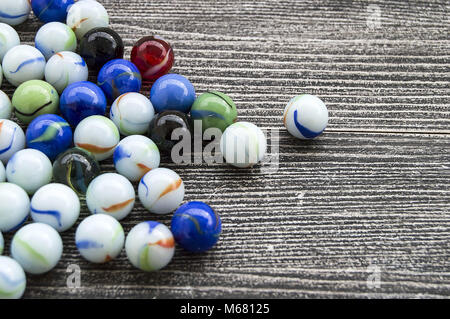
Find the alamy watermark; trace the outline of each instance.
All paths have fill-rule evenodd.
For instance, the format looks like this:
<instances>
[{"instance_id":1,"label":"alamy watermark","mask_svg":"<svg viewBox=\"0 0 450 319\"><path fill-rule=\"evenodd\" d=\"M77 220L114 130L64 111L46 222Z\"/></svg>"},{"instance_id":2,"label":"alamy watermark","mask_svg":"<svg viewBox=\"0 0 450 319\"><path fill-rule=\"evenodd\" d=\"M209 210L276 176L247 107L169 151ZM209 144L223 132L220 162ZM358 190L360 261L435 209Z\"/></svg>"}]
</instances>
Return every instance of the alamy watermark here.
<instances>
[{"instance_id":1,"label":"alamy watermark","mask_svg":"<svg viewBox=\"0 0 450 319\"><path fill-rule=\"evenodd\" d=\"M171 159L176 164L205 164L209 165L222 164L226 161L230 161L240 167L252 167L258 165L262 174L270 174L276 172L279 167L279 130L275 128L268 130L266 129L262 130L263 137L256 131L245 128L238 128L233 131L233 134L225 135L220 129L214 128L209 128L203 131L201 120L194 120L193 132L184 128L176 128L171 135L171 140L177 143L171 149Z\"/></svg>"}]
</instances>

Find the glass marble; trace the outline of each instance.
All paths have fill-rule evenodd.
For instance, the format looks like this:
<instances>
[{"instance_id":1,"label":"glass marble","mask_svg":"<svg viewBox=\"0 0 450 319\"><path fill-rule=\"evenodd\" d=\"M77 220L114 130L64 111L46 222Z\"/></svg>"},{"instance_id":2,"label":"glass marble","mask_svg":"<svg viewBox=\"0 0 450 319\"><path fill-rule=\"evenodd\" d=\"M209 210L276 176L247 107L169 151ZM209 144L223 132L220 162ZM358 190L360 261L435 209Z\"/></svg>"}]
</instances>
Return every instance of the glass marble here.
<instances>
[{"instance_id":1,"label":"glass marble","mask_svg":"<svg viewBox=\"0 0 450 319\"><path fill-rule=\"evenodd\" d=\"M300 139L310 139L319 136L325 129L328 123L328 111L326 105L316 96L308 94L302 94L291 99L285 108L283 119L284 124L289 133Z\"/></svg>"},{"instance_id":2,"label":"glass marble","mask_svg":"<svg viewBox=\"0 0 450 319\"><path fill-rule=\"evenodd\" d=\"M17 185L10 183L0 183L0 231L5 232L9 232L14 231L24 224L28 217L30 210L30 200L26 192L22 188Z\"/></svg>"},{"instance_id":3,"label":"glass marble","mask_svg":"<svg viewBox=\"0 0 450 319\"><path fill-rule=\"evenodd\" d=\"M127 216L133 209L135 201L135 192L132 184L124 176L114 173L106 173L98 176L89 184L86 195L86 201L88 208L92 214L106 214L118 220L121 220Z\"/></svg>"},{"instance_id":4,"label":"glass marble","mask_svg":"<svg viewBox=\"0 0 450 319\"><path fill-rule=\"evenodd\" d=\"M110 118L117 126L121 134L126 136L136 134L145 134L148 129L149 124L154 117L155 114L154 109L149 99L145 96L139 93L133 92L129 92L121 95L115 100L110 109Z\"/></svg>"},{"instance_id":5,"label":"glass marble","mask_svg":"<svg viewBox=\"0 0 450 319\"><path fill-rule=\"evenodd\" d=\"M64 22L66 21L67 13L68 9L70 5L74 4L74 0L31 0L31 6L34 13L37 18L42 21L46 23L55 21Z\"/></svg>"},{"instance_id":6,"label":"glass marble","mask_svg":"<svg viewBox=\"0 0 450 319\"><path fill-rule=\"evenodd\" d=\"M230 125L236 121L237 117L237 112L236 107L231 98L220 92L213 91L202 94L198 97L193 104L190 112L192 120L202 120L202 127L203 131L209 128L217 128L223 131Z\"/></svg>"},{"instance_id":7,"label":"glass marble","mask_svg":"<svg viewBox=\"0 0 450 319\"><path fill-rule=\"evenodd\" d=\"M77 228L75 236L76 246L81 255L87 260L93 263L104 263L116 258L121 252L123 248L125 239L125 233L120 223L114 218L108 215L100 214L96 215L92 215L84 219Z\"/></svg>"},{"instance_id":8,"label":"glass marble","mask_svg":"<svg viewBox=\"0 0 450 319\"><path fill-rule=\"evenodd\" d=\"M55 229L48 225L43 223L32 223L23 227L17 231L12 240L11 247L11 255L23 268L27 273L34 274L42 274L48 272L56 266L62 256L63 244L60 235Z\"/></svg>"},{"instance_id":9,"label":"glass marble","mask_svg":"<svg viewBox=\"0 0 450 319\"><path fill-rule=\"evenodd\" d=\"M13 0L8 1L2 0L0 3L0 22L2 22L13 26L18 25L22 23L28 19L29 14L31 10L31 7L28 0Z\"/></svg>"},{"instance_id":10,"label":"glass marble","mask_svg":"<svg viewBox=\"0 0 450 319\"><path fill-rule=\"evenodd\" d=\"M44 77L44 73L46 61L45 58L39 50L29 45L18 45L10 49L5 55L2 62L3 73L8 82L14 86L18 86L24 82L35 79L39 80Z\"/></svg>"},{"instance_id":11,"label":"glass marble","mask_svg":"<svg viewBox=\"0 0 450 319\"><path fill-rule=\"evenodd\" d=\"M172 134L174 130L178 129L179 133L185 135L191 135L192 131L192 123L190 117L184 113L176 111L164 111L164 112L157 114L150 123L148 131L148 135L155 143L158 147L160 151L165 153L170 154L172 147L180 141L177 140L172 140Z\"/></svg>"},{"instance_id":12,"label":"glass marble","mask_svg":"<svg viewBox=\"0 0 450 319\"><path fill-rule=\"evenodd\" d=\"M60 110L64 118L75 128L83 119L93 115L105 115L107 104L106 98L103 92L96 84L86 81L71 83L66 87L61 95L60 102Z\"/></svg>"},{"instance_id":13,"label":"glass marble","mask_svg":"<svg viewBox=\"0 0 450 319\"><path fill-rule=\"evenodd\" d=\"M160 270L168 265L172 259L175 251L175 242L172 234L168 227L163 224L153 221L146 221L138 224L131 229L126 239L125 246L126 253L129 260L135 267L147 272Z\"/></svg>"},{"instance_id":14,"label":"glass marble","mask_svg":"<svg viewBox=\"0 0 450 319\"><path fill-rule=\"evenodd\" d=\"M9 161L6 167L6 174L8 182L13 183L21 187L30 195L34 194L39 188L49 183L52 178L52 165L48 157L43 153L34 149L24 149L14 154Z\"/></svg>"},{"instance_id":15,"label":"glass marble","mask_svg":"<svg viewBox=\"0 0 450 319\"><path fill-rule=\"evenodd\" d=\"M5 182L6 180L6 173L4 165L0 160L0 183Z\"/></svg>"},{"instance_id":16,"label":"glass marble","mask_svg":"<svg viewBox=\"0 0 450 319\"><path fill-rule=\"evenodd\" d=\"M9 119L11 116L13 108L10 100L7 94L0 90L0 119ZM1 66L0 68L1 70Z\"/></svg>"},{"instance_id":17,"label":"glass marble","mask_svg":"<svg viewBox=\"0 0 450 319\"><path fill-rule=\"evenodd\" d=\"M83 196L86 194L87 188L91 181L100 174L101 170L99 165L92 154L85 150L76 147L68 150L58 156L53 164L53 178L55 182L64 184L72 188L79 196Z\"/></svg>"},{"instance_id":18,"label":"glass marble","mask_svg":"<svg viewBox=\"0 0 450 319\"><path fill-rule=\"evenodd\" d=\"M148 172L153 169L158 167L160 163L160 153L155 143L145 136L139 135L131 135L120 141L114 152L113 157L114 165L117 172L132 181L138 181Z\"/></svg>"},{"instance_id":19,"label":"glass marble","mask_svg":"<svg viewBox=\"0 0 450 319\"><path fill-rule=\"evenodd\" d=\"M114 123L106 117L96 115L88 117L79 123L75 130L74 137L74 142L76 146L84 149L92 153L96 160L101 161L106 159L112 156L115 148L120 140L120 135L118 130Z\"/></svg>"},{"instance_id":20,"label":"glass marble","mask_svg":"<svg viewBox=\"0 0 450 319\"><path fill-rule=\"evenodd\" d=\"M89 73L88 68L82 57L75 53L70 51L63 51L57 53L50 58L47 63L45 69L45 80L49 83L54 86L60 95L68 85L76 82L87 81Z\"/></svg>"},{"instance_id":21,"label":"glass marble","mask_svg":"<svg viewBox=\"0 0 450 319\"><path fill-rule=\"evenodd\" d=\"M69 187L63 184L56 183L52 183L42 187L36 191L32 198L30 207L31 211L31 217L33 221L49 225L59 232L64 232L73 226L79 217L80 211L80 200L74 191Z\"/></svg>"},{"instance_id":22,"label":"glass marble","mask_svg":"<svg viewBox=\"0 0 450 319\"><path fill-rule=\"evenodd\" d=\"M195 201L191 201L180 206L175 212L171 222L171 230L177 243L186 250L193 252L204 252L212 248L218 242L222 227L221 220L219 216L210 206L203 202Z\"/></svg>"},{"instance_id":23,"label":"glass marble","mask_svg":"<svg viewBox=\"0 0 450 319\"><path fill-rule=\"evenodd\" d=\"M138 195L143 206L151 212L157 214L166 214L175 210L181 203L183 201L185 192L184 187L184 183L178 174L172 170L165 168L155 168L144 175L139 184L138 189Z\"/></svg>"},{"instance_id":24,"label":"glass marble","mask_svg":"<svg viewBox=\"0 0 450 319\"><path fill-rule=\"evenodd\" d=\"M124 54L124 45L122 40L118 33L109 28L100 27L92 29L86 33L80 41L79 52L86 62L89 68L90 69L98 71L107 62L114 59L122 59Z\"/></svg>"},{"instance_id":25,"label":"glass marble","mask_svg":"<svg viewBox=\"0 0 450 319\"><path fill-rule=\"evenodd\" d=\"M39 116L32 121L28 127L26 133L26 141L27 147L41 151L52 161L61 153L68 149L72 144L73 134L69 123L59 116L54 114L46 114Z\"/></svg>"},{"instance_id":26,"label":"glass marble","mask_svg":"<svg viewBox=\"0 0 450 319\"><path fill-rule=\"evenodd\" d=\"M0 88L3 80L3 70L0 64Z\"/></svg>"},{"instance_id":27,"label":"glass marble","mask_svg":"<svg viewBox=\"0 0 450 319\"><path fill-rule=\"evenodd\" d=\"M55 54L62 51L70 51L75 52L77 45L77 40L75 35L73 31L65 24L58 22L51 22L44 25L40 28L36 34L35 39L35 46L44 56L48 60Z\"/></svg>"},{"instance_id":28,"label":"glass marble","mask_svg":"<svg viewBox=\"0 0 450 319\"><path fill-rule=\"evenodd\" d=\"M0 256L0 299L20 299L24 293L26 286L26 277L25 273L23 269L18 262L13 259L9 257L4 256Z\"/></svg>"},{"instance_id":29,"label":"glass marble","mask_svg":"<svg viewBox=\"0 0 450 319\"><path fill-rule=\"evenodd\" d=\"M151 89L150 94L150 99L157 113L168 110L174 110L186 113L190 111L192 105L196 99L196 95L194 87L190 81L184 76L177 74L166 74L156 80Z\"/></svg>"},{"instance_id":30,"label":"glass marble","mask_svg":"<svg viewBox=\"0 0 450 319\"><path fill-rule=\"evenodd\" d=\"M6 120L0 120L0 160L6 165L9 160L14 154L20 150L24 149L25 145L25 135L21 127L16 123L10 120L4 119Z\"/></svg>"},{"instance_id":31,"label":"glass marble","mask_svg":"<svg viewBox=\"0 0 450 319\"><path fill-rule=\"evenodd\" d=\"M126 60L120 59L115 59L106 63L101 69L98 75L97 81L99 86L104 92L106 97L111 103L122 94L129 92L139 92L142 84L141 76L136 66L132 63Z\"/></svg>"},{"instance_id":32,"label":"glass marble","mask_svg":"<svg viewBox=\"0 0 450 319\"><path fill-rule=\"evenodd\" d=\"M13 28L9 25L4 23L0 23L0 62L2 62L3 58L7 51L16 46L20 45L20 39L18 34L14 28Z\"/></svg>"},{"instance_id":33,"label":"glass marble","mask_svg":"<svg viewBox=\"0 0 450 319\"><path fill-rule=\"evenodd\" d=\"M95 1L91 0L86 0L82 1L77 2L69 8L67 16L66 23L75 33L78 39L80 39L89 31L94 28L99 27L107 27L109 24L109 17L107 12L105 8L99 3Z\"/></svg>"},{"instance_id":34,"label":"glass marble","mask_svg":"<svg viewBox=\"0 0 450 319\"><path fill-rule=\"evenodd\" d=\"M0 256L3 252L4 248L4 239L2 234L0 231Z\"/></svg>"},{"instance_id":35,"label":"glass marble","mask_svg":"<svg viewBox=\"0 0 450 319\"><path fill-rule=\"evenodd\" d=\"M55 88L47 82L40 80L30 80L21 84L14 92L12 100L12 104L15 110L16 117L25 124L29 123L39 115L55 113L57 112L59 104L59 96Z\"/></svg>"},{"instance_id":36,"label":"glass marble","mask_svg":"<svg viewBox=\"0 0 450 319\"><path fill-rule=\"evenodd\" d=\"M220 144L220 148L226 162L229 164L239 168L245 168L253 166L262 160L266 152L267 143L266 138L262 130L252 123L246 122L236 122L228 127L224 132L221 138Z\"/></svg>"},{"instance_id":37,"label":"glass marble","mask_svg":"<svg viewBox=\"0 0 450 319\"><path fill-rule=\"evenodd\" d=\"M148 36L140 39L133 47L131 53L131 60L138 68L142 75L143 79L153 81L168 73L172 67L174 62L174 53L171 45L159 36Z\"/></svg>"}]
</instances>

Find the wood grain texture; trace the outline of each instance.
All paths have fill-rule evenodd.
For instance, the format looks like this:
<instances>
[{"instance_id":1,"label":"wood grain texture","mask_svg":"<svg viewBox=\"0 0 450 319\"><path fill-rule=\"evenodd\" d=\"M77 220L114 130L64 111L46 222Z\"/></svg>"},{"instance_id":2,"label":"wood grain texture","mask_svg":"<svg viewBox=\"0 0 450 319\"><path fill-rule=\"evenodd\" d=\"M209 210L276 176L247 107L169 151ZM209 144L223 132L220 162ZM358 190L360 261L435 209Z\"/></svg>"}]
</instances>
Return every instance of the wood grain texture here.
<instances>
[{"instance_id":1,"label":"wood grain texture","mask_svg":"<svg viewBox=\"0 0 450 319\"><path fill-rule=\"evenodd\" d=\"M173 262L159 273L144 273L132 268L123 252L117 260L105 265L92 265L81 259L74 245L74 229L62 234L65 246L63 258L56 269L45 275L28 277L27 298L225 298L229 297L276 298L412 298L448 298L450 294L450 120L449 97L450 63L448 31L448 2L438 1L192 1L101 0L111 16L111 25L124 38L127 59L134 41L147 34L160 34L174 45L176 60L173 71L187 76L194 84L198 94L212 88L228 93L238 105L239 119L251 121L265 129L279 129L279 168L269 175L259 168L240 170L223 165L173 165L166 157L161 165L177 170L186 184L186 199L207 201L223 218L223 234L217 247L206 254L194 255L177 248ZM325 134L313 141L297 141L284 130L281 119L284 106L291 97L304 92L316 94L326 102L330 112L330 122ZM169 225L171 216L150 216L138 202L132 214L122 222L126 231L140 221L154 219ZM78 264L82 270L82 288L71 291L66 286L68 264ZM34 17L17 28L23 41L31 43L40 23ZM380 286L367 285L374 271L380 274ZM380 19L373 28L372 8L380 8ZM114 171L110 160L101 164L105 171ZM6 84L2 88L11 95L14 90ZM83 217L89 215L83 202ZM142 92L148 94L148 84Z\"/></svg>"}]
</instances>

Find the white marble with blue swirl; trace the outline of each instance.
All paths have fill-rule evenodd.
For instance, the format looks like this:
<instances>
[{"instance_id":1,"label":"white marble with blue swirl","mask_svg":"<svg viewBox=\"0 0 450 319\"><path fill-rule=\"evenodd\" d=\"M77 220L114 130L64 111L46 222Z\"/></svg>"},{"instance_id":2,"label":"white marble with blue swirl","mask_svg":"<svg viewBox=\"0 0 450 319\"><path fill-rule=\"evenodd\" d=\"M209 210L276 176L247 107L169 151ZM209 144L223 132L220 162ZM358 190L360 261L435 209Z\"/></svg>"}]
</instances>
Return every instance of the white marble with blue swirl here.
<instances>
[{"instance_id":1,"label":"white marble with blue swirl","mask_svg":"<svg viewBox=\"0 0 450 319\"><path fill-rule=\"evenodd\" d=\"M319 136L325 129L328 123L328 111L326 106L323 101L316 96L308 94L302 94L291 99L285 108L283 122L289 133L300 139L310 139Z\"/></svg>"},{"instance_id":2,"label":"white marble with blue swirl","mask_svg":"<svg viewBox=\"0 0 450 319\"><path fill-rule=\"evenodd\" d=\"M18 86L24 82L35 79L39 80L43 79L46 61L45 58L39 50L34 47L27 45L19 45L10 49L5 55L2 62L3 74L11 85Z\"/></svg>"},{"instance_id":3,"label":"white marble with blue swirl","mask_svg":"<svg viewBox=\"0 0 450 319\"><path fill-rule=\"evenodd\" d=\"M48 224L60 232L64 232L73 226L79 217L80 209L80 200L74 191L69 187L63 184L51 183L40 188L33 196L31 200L31 217L33 221Z\"/></svg>"}]
</instances>

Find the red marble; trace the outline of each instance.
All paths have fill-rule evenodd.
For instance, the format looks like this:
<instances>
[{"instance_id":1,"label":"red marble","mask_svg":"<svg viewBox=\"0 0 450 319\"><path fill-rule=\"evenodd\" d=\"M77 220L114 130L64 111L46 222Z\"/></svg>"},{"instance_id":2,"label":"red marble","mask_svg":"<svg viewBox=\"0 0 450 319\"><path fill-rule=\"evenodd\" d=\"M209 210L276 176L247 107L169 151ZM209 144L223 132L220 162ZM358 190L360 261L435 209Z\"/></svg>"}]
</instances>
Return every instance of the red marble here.
<instances>
[{"instance_id":1,"label":"red marble","mask_svg":"<svg viewBox=\"0 0 450 319\"><path fill-rule=\"evenodd\" d=\"M168 73L172 67L174 62L174 55L173 50L169 43L157 36L148 36L139 40L133 47L131 53L131 62L137 66L143 78L143 79L153 81Z\"/></svg>"}]
</instances>

